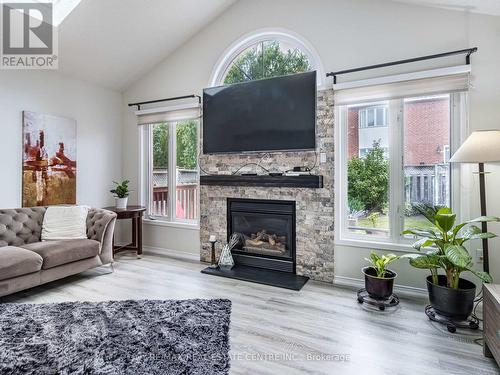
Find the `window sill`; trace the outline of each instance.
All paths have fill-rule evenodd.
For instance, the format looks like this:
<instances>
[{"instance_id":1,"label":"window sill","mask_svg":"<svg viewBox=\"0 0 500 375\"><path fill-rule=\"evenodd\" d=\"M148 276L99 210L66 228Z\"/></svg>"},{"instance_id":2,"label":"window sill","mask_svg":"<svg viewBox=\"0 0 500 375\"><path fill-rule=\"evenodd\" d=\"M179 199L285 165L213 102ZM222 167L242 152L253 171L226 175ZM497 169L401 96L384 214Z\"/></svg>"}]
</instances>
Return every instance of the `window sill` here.
<instances>
[{"instance_id":1,"label":"window sill","mask_svg":"<svg viewBox=\"0 0 500 375\"><path fill-rule=\"evenodd\" d=\"M199 224L176 222L161 220L155 220L147 218L145 218L144 220L143 218L143 223L149 225L165 227L169 227L182 229L193 230L198 230L200 229Z\"/></svg>"},{"instance_id":2,"label":"window sill","mask_svg":"<svg viewBox=\"0 0 500 375\"><path fill-rule=\"evenodd\" d=\"M378 242L373 241L369 240L349 239L339 239L341 240L334 241L334 245L344 246L348 247L365 248L369 248L375 250L380 250L393 251L407 253L414 253L418 251L409 244L400 243Z\"/></svg>"}]
</instances>

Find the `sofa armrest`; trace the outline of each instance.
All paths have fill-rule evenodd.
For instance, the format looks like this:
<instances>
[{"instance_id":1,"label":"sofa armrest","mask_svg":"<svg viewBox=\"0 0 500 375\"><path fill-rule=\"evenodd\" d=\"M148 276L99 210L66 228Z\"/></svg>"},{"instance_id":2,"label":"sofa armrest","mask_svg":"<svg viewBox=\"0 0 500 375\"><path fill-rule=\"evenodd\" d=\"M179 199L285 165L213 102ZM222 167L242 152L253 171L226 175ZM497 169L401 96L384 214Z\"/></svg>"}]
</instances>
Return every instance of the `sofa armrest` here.
<instances>
[{"instance_id":1,"label":"sofa armrest","mask_svg":"<svg viewBox=\"0 0 500 375\"><path fill-rule=\"evenodd\" d=\"M100 244L100 251L99 255L103 264L111 263L113 259L113 238L116 219L116 213L106 210L97 208L93 208L89 210L87 218L87 234L88 238L98 241Z\"/></svg>"}]
</instances>

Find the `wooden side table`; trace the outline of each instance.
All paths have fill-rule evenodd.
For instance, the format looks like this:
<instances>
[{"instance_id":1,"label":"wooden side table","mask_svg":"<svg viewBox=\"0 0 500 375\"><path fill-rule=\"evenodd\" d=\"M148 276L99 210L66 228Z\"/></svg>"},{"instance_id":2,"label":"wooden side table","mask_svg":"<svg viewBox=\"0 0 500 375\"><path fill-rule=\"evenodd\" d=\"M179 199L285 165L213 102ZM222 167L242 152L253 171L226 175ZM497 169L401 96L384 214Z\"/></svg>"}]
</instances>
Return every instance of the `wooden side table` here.
<instances>
[{"instance_id":1,"label":"wooden side table","mask_svg":"<svg viewBox=\"0 0 500 375\"><path fill-rule=\"evenodd\" d=\"M142 257L142 219L143 215L147 208L143 206L127 206L127 209L118 209L115 207L105 207L104 209L115 212L117 215L117 220L126 219L132 219L132 242L126 245L120 246L115 246L113 240L113 255L118 253L122 251L136 251L138 259Z\"/></svg>"}]
</instances>

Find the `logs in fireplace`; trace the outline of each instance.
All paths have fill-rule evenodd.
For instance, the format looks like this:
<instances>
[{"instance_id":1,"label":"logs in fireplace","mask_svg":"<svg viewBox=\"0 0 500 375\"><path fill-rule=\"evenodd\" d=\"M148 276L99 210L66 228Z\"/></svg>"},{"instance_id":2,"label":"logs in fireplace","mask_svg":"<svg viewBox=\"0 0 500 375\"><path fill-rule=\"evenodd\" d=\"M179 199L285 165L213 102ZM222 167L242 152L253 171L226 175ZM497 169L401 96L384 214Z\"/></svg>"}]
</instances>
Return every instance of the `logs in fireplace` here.
<instances>
[{"instance_id":1,"label":"logs in fireplace","mask_svg":"<svg viewBox=\"0 0 500 375\"><path fill-rule=\"evenodd\" d=\"M252 233L250 237L246 236L245 234L241 234L243 237L243 246L247 249L251 249L256 252L264 253L268 253L270 255L281 255L285 253L286 249L286 236L282 235L275 234L267 234L266 228L256 233Z\"/></svg>"}]
</instances>

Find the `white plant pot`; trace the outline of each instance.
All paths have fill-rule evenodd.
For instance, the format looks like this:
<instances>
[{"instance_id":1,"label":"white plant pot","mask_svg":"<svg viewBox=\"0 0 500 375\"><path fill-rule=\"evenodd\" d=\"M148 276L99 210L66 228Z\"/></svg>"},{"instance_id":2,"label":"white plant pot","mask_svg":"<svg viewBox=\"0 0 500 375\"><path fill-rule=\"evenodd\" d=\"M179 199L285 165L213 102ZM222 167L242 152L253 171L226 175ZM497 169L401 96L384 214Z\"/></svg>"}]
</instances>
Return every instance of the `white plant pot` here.
<instances>
[{"instance_id":1,"label":"white plant pot","mask_svg":"<svg viewBox=\"0 0 500 375\"><path fill-rule=\"evenodd\" d=\"M117 209L126 209L128 201L128 197L123 197L125 198L115 198L115 204Z\"/></svg>"}]
</instances>

